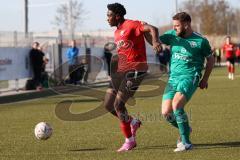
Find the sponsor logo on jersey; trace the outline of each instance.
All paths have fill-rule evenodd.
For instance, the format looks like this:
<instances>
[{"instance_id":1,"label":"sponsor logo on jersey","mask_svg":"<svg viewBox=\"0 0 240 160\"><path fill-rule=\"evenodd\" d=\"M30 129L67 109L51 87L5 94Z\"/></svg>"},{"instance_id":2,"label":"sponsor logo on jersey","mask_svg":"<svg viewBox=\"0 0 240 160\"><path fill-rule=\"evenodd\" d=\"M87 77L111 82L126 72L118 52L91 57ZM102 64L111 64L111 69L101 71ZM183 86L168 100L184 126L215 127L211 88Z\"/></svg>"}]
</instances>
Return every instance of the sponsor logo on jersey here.
<instances>
[{"instance_id":1,"label":"sponsor logo on jersey","mask_svg":"<svg viewBox=\"0 0 240 160\"><path fill-rule=\"evenodd\" d=\"M191 58L188 56L184 55L180 53L174 53L173 58L175 59L182 60L187 62L191 61Z\"/></svg>"},{"instance_id":2,"label":"sponsor logo on jersey","mask_svg":"<svg viewBox=\"0 0 240 160\"><path fill-rule=\"evenodd\" d=\"M133 42L129 40L121 40L116 42L117 46L117 49L125 50L129 49L133 47Z\"/></svg>"}]
</instances>

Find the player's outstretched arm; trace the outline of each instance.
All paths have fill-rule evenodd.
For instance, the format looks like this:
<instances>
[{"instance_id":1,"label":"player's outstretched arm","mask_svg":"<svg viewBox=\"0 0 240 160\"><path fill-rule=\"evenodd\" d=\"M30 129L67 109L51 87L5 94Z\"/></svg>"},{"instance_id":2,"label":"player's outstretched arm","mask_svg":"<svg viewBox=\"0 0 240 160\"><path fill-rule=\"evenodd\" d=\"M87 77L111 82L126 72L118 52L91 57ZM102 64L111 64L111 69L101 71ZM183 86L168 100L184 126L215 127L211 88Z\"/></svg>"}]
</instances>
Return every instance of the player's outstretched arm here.
<instances>
[{"instance_id":1,"label":"player's outstretched arm","mask_svg":"<svg viewBox=\"0 0 240 160\"><path fill-rule=\"evenodd\" d=\"M202 79L199 84L199 87L202 89L204 89L208 87L208 80L214 66L215 60L214 61L214 56L212 55L208 57L207 58L206 68Z\"/></svg>"},{"instance_id":2,"label":"player's outstretched arm","mask_svg":"<svg viewBox=\"0 0 240 160\"><path fill-rule=\"evenodd\" d=\"M152 45L155 52L160 53L162 49L160 40L159 39L159 35L158 30L157 28L153 26L148 24L144 24L144 35L146 39L148 42L149 43ZM149 36L147 39L146 36Z\"/></svg>"},{"instance_id":3,"label":"player's outstretched arm","mask_svg":"<svg viewBox=\"0 0 240 160\"><path fill-rule=\"evenodd\" d=\"M152 37L150 33L149 32L145 32L144 35L145 38L148 43L152 46L153 45L152 42Z\"/></svg>"}]
</instances>

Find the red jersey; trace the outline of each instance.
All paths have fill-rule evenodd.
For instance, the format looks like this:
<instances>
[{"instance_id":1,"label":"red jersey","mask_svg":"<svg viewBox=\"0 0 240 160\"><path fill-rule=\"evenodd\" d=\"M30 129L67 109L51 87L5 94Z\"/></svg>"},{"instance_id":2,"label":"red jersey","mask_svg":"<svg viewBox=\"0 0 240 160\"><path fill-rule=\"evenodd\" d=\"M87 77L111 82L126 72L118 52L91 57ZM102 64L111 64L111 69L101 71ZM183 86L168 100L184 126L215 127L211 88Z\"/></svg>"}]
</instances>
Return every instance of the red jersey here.
<instances>
[{"instance_id":1,"label":"red jersey","mask_svg":"<svg viewBox=\"0 0 240 160\"><path fill-rule=\"evenodd\" d=\"M143 31L144 27L143 23L139 21L127 20L127 19L116 29L115 34L115 42L117 45L117 50L119 59L118 62L118 71L121 72L125 72L131 70L145 71L148 69L147 68L146 48L145 44Z\"/></svg>"},{"instance_id":2,"label":"red jersey","mask_svg":"<svg viewBox=\"0 0 240 160\"><path fill-rule=\"evenodd\" d=\"M236 52L236 56L239 57L240 57L240 49L237 49Z\"/></svg>"},{"instance_id":3,"label":"red jersey","mask_svg":"<svg viewBox=\"0 0 240 160\"><path fill-rule=\"evenodd\" d=\"M225 57L228 58L233 58L234 56L234 45L232 44L224 44L223 49L225 52Z\"/></svg>"}]
</instances>

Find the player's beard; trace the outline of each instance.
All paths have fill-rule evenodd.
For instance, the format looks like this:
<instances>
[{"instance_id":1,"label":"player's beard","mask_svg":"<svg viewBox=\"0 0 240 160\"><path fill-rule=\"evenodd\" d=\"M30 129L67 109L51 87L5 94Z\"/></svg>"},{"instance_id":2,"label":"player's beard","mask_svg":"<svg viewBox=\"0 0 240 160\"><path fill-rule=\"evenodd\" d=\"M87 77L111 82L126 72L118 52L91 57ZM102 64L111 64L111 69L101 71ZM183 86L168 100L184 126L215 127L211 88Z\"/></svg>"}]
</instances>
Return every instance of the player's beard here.
<instances>
[{"instance_id":1,"label":"player's beard","mask_svg":"<svg viewBox=\"0 0 240 160\"><path fill-rule=\"evenodd\" d=\"M185 36L186 32L186 30L184 28L178 35L178 36L183 38Z\"/></svg>"}]
</instances>

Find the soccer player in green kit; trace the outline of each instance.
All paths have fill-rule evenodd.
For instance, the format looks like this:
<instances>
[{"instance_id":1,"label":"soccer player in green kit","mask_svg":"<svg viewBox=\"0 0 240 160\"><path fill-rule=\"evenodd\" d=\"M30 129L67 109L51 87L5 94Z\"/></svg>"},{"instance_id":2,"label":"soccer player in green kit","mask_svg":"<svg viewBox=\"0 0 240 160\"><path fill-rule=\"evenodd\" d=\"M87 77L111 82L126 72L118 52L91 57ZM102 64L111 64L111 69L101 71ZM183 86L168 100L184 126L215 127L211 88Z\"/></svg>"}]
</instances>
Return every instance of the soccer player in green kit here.
<instances>
[{"instance_id":1,"label":"soccer player in green kit","mask_svg":"<svg viewBox=\"0 0 240 160\"><path fill-rule=\"evenodd\" d=\"M173 152L179 152L189 150L193 148L193 146L190 140L190 136L191 128L190 128L187 115L184 110L184 107L191 98L197 88L204 89L208 87L208 79L214 65L214 58L212 54L211 48L207 39L203 37L198 33L194 32L191 27L191 19L190 15L185 12L180 12L173 16L173 30L169 30L160 37L161 42L167 45L171 46L170 74L168 82L163 95L162 104L162 113L168 122L179 130L180 137L177 143L177 147ZM206 58L206 68L204 74L201 73L203 69L205 60ZM151 35L145 35L148 41L151 39Z\"/></svg>"}]
</instances>

